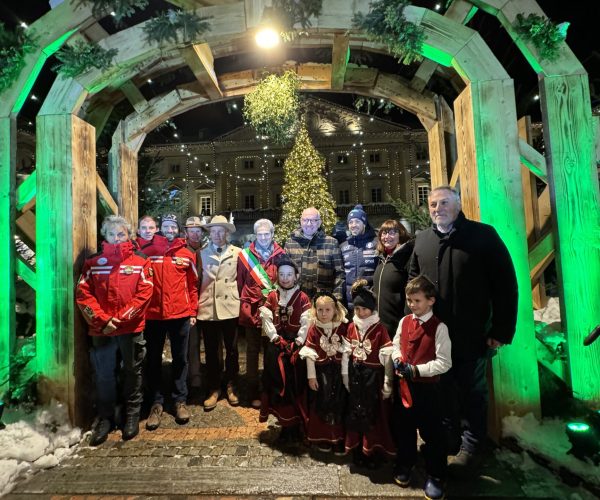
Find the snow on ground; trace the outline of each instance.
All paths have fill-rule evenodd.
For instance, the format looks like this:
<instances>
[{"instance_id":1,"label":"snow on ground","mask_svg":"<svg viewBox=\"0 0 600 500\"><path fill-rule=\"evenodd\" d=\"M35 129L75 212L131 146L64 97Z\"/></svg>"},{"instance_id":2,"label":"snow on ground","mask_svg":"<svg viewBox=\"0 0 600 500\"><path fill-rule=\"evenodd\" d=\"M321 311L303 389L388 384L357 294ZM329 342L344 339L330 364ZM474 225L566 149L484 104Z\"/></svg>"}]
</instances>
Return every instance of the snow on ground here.
<instances>
[{"instance_id":1,"label":"snow on ground","mask_svg":"<svg viewBox=\"0 0 600 500\"><path fill-rule=\"evenodd\" d=\"M6 426L5 430L0 430L0 497L6 494L12 489L19 478L43 469L54 467L64 458L71 455L76 449L82 437L81 430L70 425L66 407L61 404L54 402L47 407L37 408L32 412L28 413L20 408L6 408L2 419Z\"/></svg>"},{"instance_id":2,"label":"snow on ground","mask_svg":"<svg viewBox=\"0 0 600 500\"><path fill-rule=\"evenodd\" d=\"M585 462L567 453L571 447L570 443L565 431L566 422L559 419L544 419L541 423L530 413L523 417L509 416L504 418L502 424L503 437L515 437L522 449L531 451L549 461L553 464L553 468L558 469L563 467L590 484L600 486L600 465L594 465L592 461Z\"/></svg>"}]
</instances>

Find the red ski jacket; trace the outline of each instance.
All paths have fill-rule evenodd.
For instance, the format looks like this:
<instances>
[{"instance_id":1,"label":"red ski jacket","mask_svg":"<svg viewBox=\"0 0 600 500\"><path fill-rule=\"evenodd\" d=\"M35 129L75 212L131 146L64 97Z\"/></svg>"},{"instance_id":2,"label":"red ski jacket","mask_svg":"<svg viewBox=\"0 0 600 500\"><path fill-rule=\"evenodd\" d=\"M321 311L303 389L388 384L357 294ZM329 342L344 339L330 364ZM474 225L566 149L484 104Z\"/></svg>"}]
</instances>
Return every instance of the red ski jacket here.
<instances>
[{"instance_id":1,"label":"red ski jacket","mask_svg":"<svg viewBox=\"0 0 600 500\"><path fill-rule=\"evenodd\" d=\"M141 332L144 328L144 314L153 292L152 271L149 259L143 254L135 250L134 246L130 241L113 245L103 241L102 251L86 259L76 290L76 302L89 326L89 335L107 335L111 336ZM116 330L109 335L101 332L111 319L115 318L121 322Z\"/></svg>"},{"instance_id":2,"label":"red ski jacket","mask_svg":"<svg viewBox=\"0 0 600 500\"><path fill-rule=\"evenodd\" d=\"M141 251L148 254L154 273L154 291L146 313L146 319L157 320L176 319L184 317L196 317L198 308L198 275L196 265L196 255L187 248L185 240L177 237L172 243L165 246L161 235L155 235L151 243L141 246Z\"/></svg>"}]
</instances>

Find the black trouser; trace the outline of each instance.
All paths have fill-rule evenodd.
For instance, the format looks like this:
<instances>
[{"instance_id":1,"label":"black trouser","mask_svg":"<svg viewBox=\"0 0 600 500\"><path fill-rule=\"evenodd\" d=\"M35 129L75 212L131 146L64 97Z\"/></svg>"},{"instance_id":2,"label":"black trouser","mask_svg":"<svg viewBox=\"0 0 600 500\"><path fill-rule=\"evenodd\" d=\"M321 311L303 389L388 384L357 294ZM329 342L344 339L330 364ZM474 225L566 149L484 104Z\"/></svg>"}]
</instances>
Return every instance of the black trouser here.
<instances>
[{"instance_id":1,"label":"black trouser","mask_svg":"<svg viewBox=\"0 0 600 500\"><path fill-rule=\"evenodd\" d=\"M222 338L224 343L226 352L225 367L225 383L231 383L235 381L239 372L239 358L237 342L237 326L238 318L231 318L231 319L211 321L200 321L199 324L204 339L207 373L207 385L210 392L219 389L221 384L221 372L218 353L220 346L220 339Z\"/></svg>"},{"instance_id":2,"label":"black trouser","mask_svg":"<svg viewBox=\"0 0 600 500\"><path fill-rule=\"evenodd\" d=\"M404 407L398 393L398 386L399 380L396 376L394 380L395 394L393 410L392 429L397 448L396 467L414 467L417 457L417 429L425 444L423 450L427 474L439 478L445 478L447 462L446 438L442 421L441 383L410 383L410 390L413 403L411 408Z\"/></svg>"},{"instance_id":3,"label":"black trouser","mask_svg":"<svg viewBox=\"0 0 600 500\"><path fill-rule=\"evenodd\" d=\"M170 343L172 358L171 370L173 383L172 387L172 398L174 403L181 402L186 402L188 393L187 384L188 356L188 346L190 322L188 317L167 320L146 320L146 334L148 351L145 375L149 397L152 403L164 404L164 398L161 391L162 375L162 357L166 336L168 333Z\"/></svg>"},{"instance_id":4,"label":"black trouser","mask_svg":"<svg viewBox=\"0 0 600 500\"><path fill-rule=\"evenodd\" d=\"M461 446L466 450L472 453L476 451L484 444L487 433L487 419L488 391L486 371L487 369L488 357L483 357L473 360L462 361L453 359L453 367L441 377L442 395L444 399L444 424L447 434L447 440L451 443L461 441Z\"/></svg>"},{"instance_id":5,"label":"black trouser","mask_svg":"<svg viewBox=\"0 0 600 500\"><path fill-rule=\"evenodd\" d=\"M119 351L122 359L124 379L123 389L127 415L134 415L139 413L143 397L141 388L142 384L142 365L146 351L144 336L142 332L134 334L127 334L115 336L93 336L90 354L91 361L95 371L96 395L97 410L100 417L113 419L117 396L117 351Z\"/></svg>"}]
</instances>

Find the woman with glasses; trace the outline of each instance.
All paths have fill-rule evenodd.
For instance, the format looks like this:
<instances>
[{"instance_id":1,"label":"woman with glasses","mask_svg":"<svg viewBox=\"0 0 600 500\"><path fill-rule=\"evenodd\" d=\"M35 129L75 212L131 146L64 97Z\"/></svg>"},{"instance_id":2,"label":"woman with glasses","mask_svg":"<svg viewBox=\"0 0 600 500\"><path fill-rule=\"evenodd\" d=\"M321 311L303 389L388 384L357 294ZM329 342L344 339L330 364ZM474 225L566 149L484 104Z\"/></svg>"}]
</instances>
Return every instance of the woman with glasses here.
<instances>
[{"instance_id":1,"label":"woman with glasses","mask_svg":"<svg viewBox=\"0 0 600 500\"><path fill-rule=\"evenodd\" d=\"M413 251L414 243L406 229L398 221L390 219L385 221L379 228L377 248L379 252L379 260L373 279L373 291L377 298L377 307L381 323L387 328L390 338L394 336L400 320L404 316L405 300L405 289L408 279L408 265Z\"/></svg>"}]
</instances>

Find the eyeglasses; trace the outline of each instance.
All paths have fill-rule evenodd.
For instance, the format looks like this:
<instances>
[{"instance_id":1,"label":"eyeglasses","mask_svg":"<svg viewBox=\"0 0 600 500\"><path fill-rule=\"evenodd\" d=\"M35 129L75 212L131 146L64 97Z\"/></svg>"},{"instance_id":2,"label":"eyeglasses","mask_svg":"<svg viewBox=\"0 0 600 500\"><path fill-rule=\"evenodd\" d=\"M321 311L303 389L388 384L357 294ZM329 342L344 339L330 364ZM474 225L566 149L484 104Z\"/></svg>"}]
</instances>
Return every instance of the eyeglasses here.
<instances>
[{"instance_id":1,"label":"eyeglasses","mask_svg":"<svg viewBox=\"0 0 600 500\"><path fill-rule=\"evenodd\" d=\"M320 222L321 221L320 218L313 219L309 219L303 218L301 220L302 223L309 224L316 224Z\"/></svg>"},{"instance_id":2,"label":"eyeglasses","mask_svg":"<svg viewBox=\"0 0 600 500\"><path fill-rule=\"evenodd\" d=\"M398 231L394 229L389 229L391 230L381 230L381 235L385 235L396 236L398 233Z\"/></svg>"}]
</instances>

